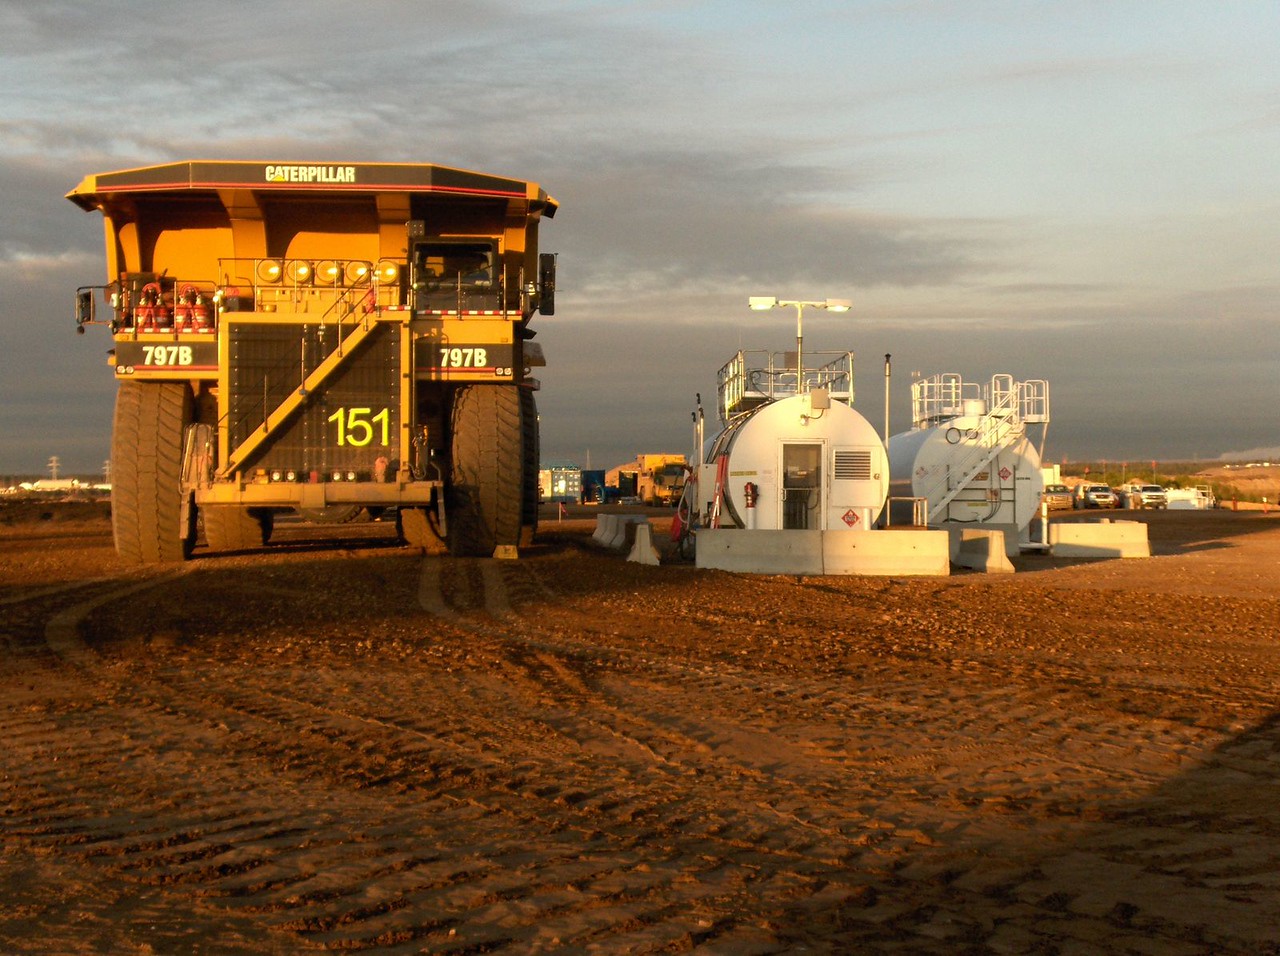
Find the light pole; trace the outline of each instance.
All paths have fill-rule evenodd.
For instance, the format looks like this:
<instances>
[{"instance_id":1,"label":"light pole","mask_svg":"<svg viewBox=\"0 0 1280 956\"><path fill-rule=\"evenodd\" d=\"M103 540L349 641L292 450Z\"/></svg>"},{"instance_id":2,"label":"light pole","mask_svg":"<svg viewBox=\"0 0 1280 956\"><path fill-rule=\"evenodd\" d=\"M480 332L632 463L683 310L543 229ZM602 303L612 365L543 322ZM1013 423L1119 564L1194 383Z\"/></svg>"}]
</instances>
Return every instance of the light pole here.
<instances>
[{"instance_id":1,"label":"light pole","mask_svg":"<svg viewBox=\"0 0 1280 956\"><path fill-rule=\"evenodd\" d=\"M775 308L796 307L797 322L797 394L804 392L803 379L803 333L802 328L803 312L805 307L812 307L834 312L848 312L851 308L851 301L846 299L827 299L819 301L797 300L782 300L775 297L751 296L748 300L749 308L754 311L767 311Z\"/></svg>"},{"instance_id":2,"label":"light pole","mask_svg":"<svg viewBox=\"0 0 1280 956\"><path fill-rule=\"evenodd\" d=\"M884 440L887 452L889 443L890 433L890 390L891 368L891 354L886 353L884 367L885 391L884 403L885 407L884 412Z\"/></svg>"}]
</instances>

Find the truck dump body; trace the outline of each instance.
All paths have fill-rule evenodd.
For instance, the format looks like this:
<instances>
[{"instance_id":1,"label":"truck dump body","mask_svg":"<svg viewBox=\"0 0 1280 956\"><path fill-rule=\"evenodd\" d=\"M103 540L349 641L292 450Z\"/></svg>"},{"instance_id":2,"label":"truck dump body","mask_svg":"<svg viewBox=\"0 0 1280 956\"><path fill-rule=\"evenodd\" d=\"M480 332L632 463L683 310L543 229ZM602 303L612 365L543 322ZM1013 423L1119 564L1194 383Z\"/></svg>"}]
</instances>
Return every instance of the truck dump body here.
<instances>
[{"instance_id":1,"label":"truck dump body","mask_svg":"<svg viewBox=\"0 0 1280 956\"><path fill-rule=\"evenodd\" d=\"M538 254L537 227L558 205L535 183L426 164L293 164L244 162L185 162L87 176L67 198L104 216L108 282L78 291L77 314L80 324L108 324L115 341L111 363L121 386L112 452L117 498L137 498L138 528L116 527L120 553L140 561L170 560L190 552L199 513L210 545L244 546L267 536L274 511L352 506L398 509L406 538L464 554L513 549L537 520L537 431L532 368L543 363L529 327L533 314L553 312L554 257ZM156 510L179 529L180 542L149 542ZM178 485L154 478L156 456L182 473ZM158 407L178 408L179 428L151 421ZM138 389L160 389L166 401L134 394Z\"/></svg>"}]
</instances>

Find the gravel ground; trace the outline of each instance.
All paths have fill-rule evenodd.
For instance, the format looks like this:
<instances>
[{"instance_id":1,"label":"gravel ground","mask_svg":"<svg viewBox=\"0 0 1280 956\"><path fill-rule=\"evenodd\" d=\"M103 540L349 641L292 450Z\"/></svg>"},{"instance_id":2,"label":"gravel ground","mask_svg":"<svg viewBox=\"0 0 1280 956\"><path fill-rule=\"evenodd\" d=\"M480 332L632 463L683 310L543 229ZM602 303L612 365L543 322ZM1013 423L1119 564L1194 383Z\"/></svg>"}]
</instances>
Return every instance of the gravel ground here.
<instances>
[{"instance_id":1,"label":"gravel ground","mask_svg":"<svg viewBox=\"0 0 1280 956\"><path fill-rule=\"evenodd\" d=\"M385 523L321 527L281 521L272 547L138 572L117 564L103 506L0 507L0 721L4 819L0 861L0 950L11 953L587 952L1280 953L1280 516L1255 512L1145 512L1154 558L1089 562L1022 557L1017 574L920 579L725 575L674 562L644 567L593 546L589 519L545 520L537 542L518 562L432 558L399 546Z\"/></svg>"}]
</instances>

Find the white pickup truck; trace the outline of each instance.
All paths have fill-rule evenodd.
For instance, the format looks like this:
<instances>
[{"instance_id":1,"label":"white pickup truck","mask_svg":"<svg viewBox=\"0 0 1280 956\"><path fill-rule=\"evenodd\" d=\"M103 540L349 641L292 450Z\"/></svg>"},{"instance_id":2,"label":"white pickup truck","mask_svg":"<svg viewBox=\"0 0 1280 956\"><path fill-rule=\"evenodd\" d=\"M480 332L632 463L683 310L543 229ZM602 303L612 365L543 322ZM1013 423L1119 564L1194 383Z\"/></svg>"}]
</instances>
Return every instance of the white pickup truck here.
<instances>
[{"instance_id":1,"label":"white pickup truck","mask_svg":"<svg viewBox=\"0 0 1280 956\"><path fill-rule=\"evenodd\" d=\"M1168 504L1167 495L1163 487L1155 484L1130 483L1119 489L1125 504L1129 509L1166 509Z\"/></svg>"}]
</instances>

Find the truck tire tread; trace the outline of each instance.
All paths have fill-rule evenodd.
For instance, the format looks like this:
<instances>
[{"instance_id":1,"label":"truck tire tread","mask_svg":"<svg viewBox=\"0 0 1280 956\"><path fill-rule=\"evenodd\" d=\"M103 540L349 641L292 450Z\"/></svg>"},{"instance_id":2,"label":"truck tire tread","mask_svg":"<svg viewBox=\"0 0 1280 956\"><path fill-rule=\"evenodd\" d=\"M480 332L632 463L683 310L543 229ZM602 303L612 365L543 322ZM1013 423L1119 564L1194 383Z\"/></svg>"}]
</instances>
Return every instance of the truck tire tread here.
<instances>
[{"instance_id":1,"label":"truck tire tread","mask_svg":"<svg viewBox=\"0 0 1280 956\"><path fill-rule=\"evenodd\" d=\"M491 556L498 546L519 546L524 497L521 402L516 386L472 385L460 391L455 402L452 419L452 470L448 503L450 553L461 556Z\"/></svg>"},{"instance_id":2,"label":"truck tire tread","mask_svg":"<svg viewBox=\"0 0 1280 956\"><path fill-rule=\"evenodd\" d=\"M122 381L117 396L112 433L112 501L113 535L117 553L129 564L175 563L189 557L195 542L195 510L188 507L184 524L181 479L184 431L193 418L193 398L187 384L178 382L143 383Z\"/></svg>"}]
</instances>

